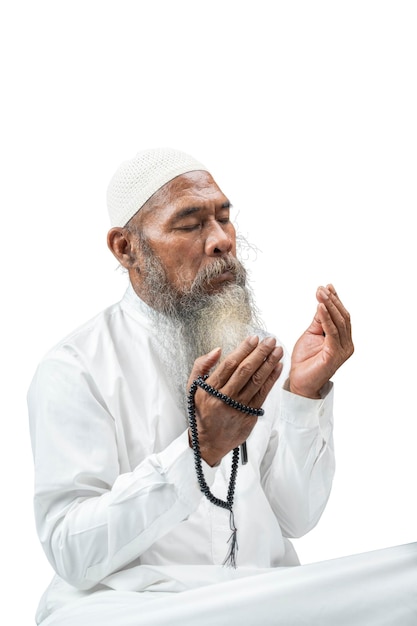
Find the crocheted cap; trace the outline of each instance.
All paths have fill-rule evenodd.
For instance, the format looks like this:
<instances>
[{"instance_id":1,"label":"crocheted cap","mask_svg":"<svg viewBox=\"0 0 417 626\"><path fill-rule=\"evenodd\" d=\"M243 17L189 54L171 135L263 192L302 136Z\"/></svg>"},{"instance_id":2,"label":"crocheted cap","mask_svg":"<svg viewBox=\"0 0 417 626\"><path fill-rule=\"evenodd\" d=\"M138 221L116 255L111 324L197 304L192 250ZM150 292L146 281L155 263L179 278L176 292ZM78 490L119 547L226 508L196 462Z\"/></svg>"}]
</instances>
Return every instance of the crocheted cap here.
<instances>
[{"instance_id":1,"label":"crocheted cap","mask_svg":"<svg viewBox=\"0 0 417 626\"><path fill-rule=\"evenodd\" d=\"M198 170L208 171L204 165L188 154L171 148L157 148L139 152L133 159L123 162L110 181L107 191L107 204L112 226L124 226L137 212L153 194L168 182L179 175Z\"/></svg>"}]
</instances>

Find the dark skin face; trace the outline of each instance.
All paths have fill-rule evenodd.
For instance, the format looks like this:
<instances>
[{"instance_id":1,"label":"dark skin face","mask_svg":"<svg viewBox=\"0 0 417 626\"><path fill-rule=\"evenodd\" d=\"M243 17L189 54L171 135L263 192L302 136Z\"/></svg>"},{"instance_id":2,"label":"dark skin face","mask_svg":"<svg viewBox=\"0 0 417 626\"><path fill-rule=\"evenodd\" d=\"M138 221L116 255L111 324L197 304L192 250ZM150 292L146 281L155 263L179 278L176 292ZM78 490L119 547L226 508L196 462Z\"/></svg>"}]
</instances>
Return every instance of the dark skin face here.
<instances>
[{"instance_id":1,"label":"dark skin face","mask_svg":"<svg viewBox=\"0 0 417 626\"><path fill-rule=\"evenodd\" d=\"M191 286L198 272L211 263L213 259L230 255L236 256L236 236L234 227L230 220L230 202L217 185L210 174L204 171L194 171L175 178L158 191L131 220L131 225L137 227L146 237L148 243L159 258L166 272L168 280L172 286L180 292ZM128 269L132 284L136 292L143 300L148 301L141 272L142 252L137 238L124 228L112 228L108 235L108 245L121 264ZM232 275L226 272L210 285L214 291L220 288L222 283L233 279Z\"/></svg>"}]
</instances>

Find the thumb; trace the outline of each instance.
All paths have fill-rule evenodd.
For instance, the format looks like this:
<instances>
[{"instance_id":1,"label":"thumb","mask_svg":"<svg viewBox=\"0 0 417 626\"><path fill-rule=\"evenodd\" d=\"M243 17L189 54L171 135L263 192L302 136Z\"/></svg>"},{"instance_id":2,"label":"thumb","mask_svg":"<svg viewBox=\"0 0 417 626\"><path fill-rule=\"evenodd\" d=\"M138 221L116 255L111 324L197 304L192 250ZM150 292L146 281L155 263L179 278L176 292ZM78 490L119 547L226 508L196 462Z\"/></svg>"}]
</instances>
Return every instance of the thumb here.
<instances>
[{"instance_id":1,"label":"thumb","mask_svg":"<svg viewBox=\"0 0 417 626\"><path fill-rule=\"evenodd\" d=\"M217 363L220 357L221 352L221 348L219 347L214 349L210 352L197 358L194 363L189 379L188 383L188 387L190 387L193 381L199 376L203 376L209 373L210 369Z\"/></svg>"},{"instance_id":2,"label":"thumb","mask_svg":"<svg viewBox=\"0 0 417 626\"><path fill-rule=\"evenodd\" d=\"M318 335L323 335L323 315L326 311L325 306L319 303L317 307L316 313L314 317L312 322L307 330L307 332Z\"/></svg>"}]
</instances>

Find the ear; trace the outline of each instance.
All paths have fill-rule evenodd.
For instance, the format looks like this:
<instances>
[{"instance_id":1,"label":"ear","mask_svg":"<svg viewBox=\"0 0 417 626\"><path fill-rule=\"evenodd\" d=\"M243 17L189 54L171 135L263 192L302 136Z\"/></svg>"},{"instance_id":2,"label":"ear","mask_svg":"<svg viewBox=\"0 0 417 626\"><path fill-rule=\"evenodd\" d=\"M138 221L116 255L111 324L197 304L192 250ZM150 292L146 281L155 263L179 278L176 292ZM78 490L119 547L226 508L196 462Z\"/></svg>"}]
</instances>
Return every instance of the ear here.
<instances>
[{"instance_id":1,"label":"ear","mask_svg":"<svg viewBox=\"0 0 417 626\"><path fill-rule=\"evenodd\" d=\"M109 248L121 265L127 269L132 269L133 266L136 260L136 253L134 244L131 233L126 228L114 227L108 232L107 239L107 244Z\"/></svg>"}]
</instances>

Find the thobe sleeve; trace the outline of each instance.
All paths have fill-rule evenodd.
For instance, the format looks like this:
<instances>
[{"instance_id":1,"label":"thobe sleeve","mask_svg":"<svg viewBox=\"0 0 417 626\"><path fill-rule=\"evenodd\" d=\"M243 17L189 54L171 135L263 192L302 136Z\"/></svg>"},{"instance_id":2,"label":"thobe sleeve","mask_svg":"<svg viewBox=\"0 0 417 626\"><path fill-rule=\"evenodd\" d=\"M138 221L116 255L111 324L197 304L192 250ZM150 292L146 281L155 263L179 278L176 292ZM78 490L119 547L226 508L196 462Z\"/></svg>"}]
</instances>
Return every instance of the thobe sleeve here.
<instances>
[{"instance_id":1,"label":"thobe sleeve","mask_svg":"<svg viewBox=\"0 0 417 626\"><path fill-rule=\"evenodd\" d=\"M132 472L120 474L117 443L118 436L117 427L92 379L74 354L64 354L57 358L47 358L39 367L29 390L28 399L31 433L35 467L35 515L39 537L48 558L56 572L69 583L81 589L91 588L106 576L121 568L136 558L153 543L190 515L197 507L202 496L196 480L189 479L195 476L193 453L189 446L187 430L164 450L146 457ZM205 477L209 485L214 478L215 470L204 464Z\"/></svg>"},{"instance_id":2,"label":"thobe sleeve","mask_svg":"<svg viewBox=\"0 0 417 626\"><path fill-rule=\"evenodd\" d=\"M262 485L278 520L284 536L289 537L300 537L309 531L317 524L329 498L335 469L333 435L333 383L328 383L322 390L320 399L314 400L301 397L281 388L281 397L276 419L273 424L269 444L261 465Z\"/></svg>"}]
</instances>

